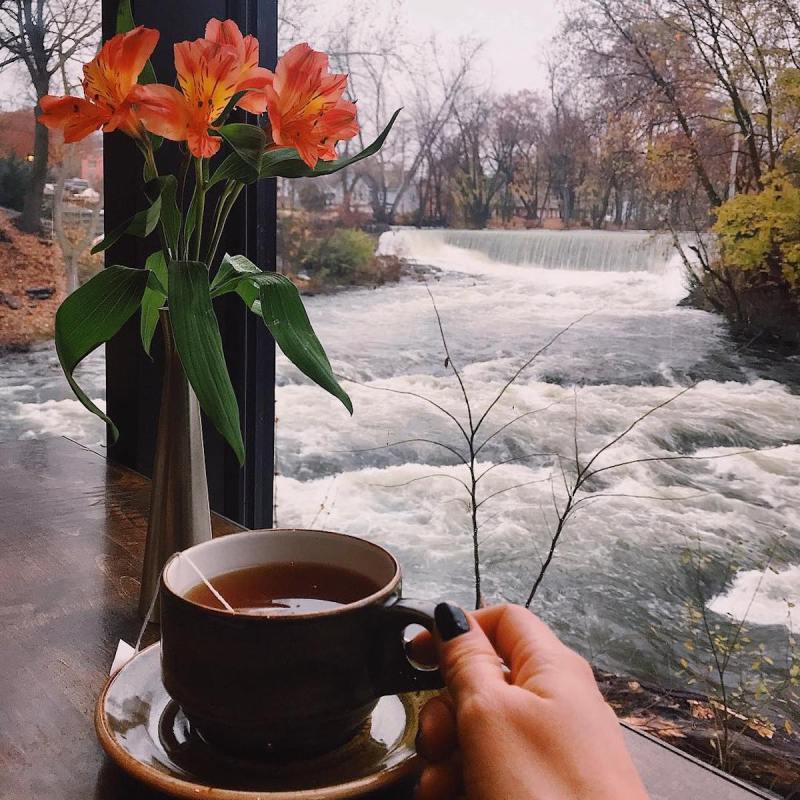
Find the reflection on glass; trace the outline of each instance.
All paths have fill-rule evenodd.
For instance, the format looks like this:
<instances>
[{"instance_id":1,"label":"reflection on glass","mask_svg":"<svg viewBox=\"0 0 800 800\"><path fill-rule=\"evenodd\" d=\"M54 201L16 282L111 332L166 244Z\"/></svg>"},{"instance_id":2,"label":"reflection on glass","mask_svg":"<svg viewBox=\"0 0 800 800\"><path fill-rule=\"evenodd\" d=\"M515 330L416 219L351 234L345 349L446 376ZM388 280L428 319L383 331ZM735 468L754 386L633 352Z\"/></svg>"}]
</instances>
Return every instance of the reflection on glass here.
<instances>
[{"instance_id":1,"label":"reflection on glass","mask_svg":"<svg viewBox=\"0 0 800 800\"><path fill-rule=\"evenodd\" d=\"M60 134L52 134L35 122L34 107L42 95L80 93L80 65L96 51L100 38L100 4L94 0L58 4L36 0L31 4L6 5L0 11L0 162L0 400L0 440L66 436L90 446L102 446L106 435L101 422L86 415L72 394L59 367L52 340L55 311L62 299L103 266L102 256L92 256L89 250L103 231L103 178L102 135L98 133L75 145L65 147ZM100 350L88 359L82 375L92 397L103 405L105 390L103 354ZM30 18L18 20L30 11Z\"/></svg>"}]
</instances>

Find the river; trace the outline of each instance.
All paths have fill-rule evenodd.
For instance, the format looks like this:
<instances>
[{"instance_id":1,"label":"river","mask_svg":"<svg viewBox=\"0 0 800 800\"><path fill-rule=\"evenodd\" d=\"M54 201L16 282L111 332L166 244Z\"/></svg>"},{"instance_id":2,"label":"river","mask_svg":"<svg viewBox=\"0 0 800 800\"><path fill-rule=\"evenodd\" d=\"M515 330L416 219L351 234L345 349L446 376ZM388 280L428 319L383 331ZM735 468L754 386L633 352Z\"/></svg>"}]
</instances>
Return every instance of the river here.
<instances>
[{"instance_id":1,"label":"river","mask_svg":"<svg viewBox=\"0 0 800 800\"><path fill-rule=\"evenodd\" d=\"M702 587L713 614L749 615L752 638L776 658L785 650L791 604L800 600L800 359L734 343L717 316L676 305L684 293L681 271L667 241L643 233L399 231L383 234L381 250L399 253L429 268L427 282L408 278L395 285L307 298L309 314L356 407L353 418L281 358L278 365L276 510L280 526L311 526L357 533L389 546L403 562L407 595L471 604L473 597L471 537L465 491L453 478L466 477L452 452L424 441L388 447L396 441L428 439L459 448L457 427L431 405L404 392L422 395L467 421L459 388L445 360L428 289L438 305L453 361L460 369L474 409L482 412L517 367L558 332L575 323L524 372L487 417L482 430L489 434L517 415L532 412L494 438L480 454L480 469L496 465L480 486L479 500L500 491L479 509L484 592L488 600L524 601L547 548L562 480L551 455L521 458L532 453L573 453L576 439L583 463L635 420L691 383L692 390L646 418L596 463L638 462L606 471L586 488L595 495L570 520L533 606L572 644L606 668L668 682L676 680L678 658L704 659L683 651L685 601L696 585L684 552L699 549L707 559ZM0 362L0 439L65 434L93 445L100 442L103 430L69 398L49 344L30 354L5 355ZM93 397L102 397L103 361L97 354L83 371ZM773 567L762 576L761 565L771 552Z\"/></svg>"}]
</instances>

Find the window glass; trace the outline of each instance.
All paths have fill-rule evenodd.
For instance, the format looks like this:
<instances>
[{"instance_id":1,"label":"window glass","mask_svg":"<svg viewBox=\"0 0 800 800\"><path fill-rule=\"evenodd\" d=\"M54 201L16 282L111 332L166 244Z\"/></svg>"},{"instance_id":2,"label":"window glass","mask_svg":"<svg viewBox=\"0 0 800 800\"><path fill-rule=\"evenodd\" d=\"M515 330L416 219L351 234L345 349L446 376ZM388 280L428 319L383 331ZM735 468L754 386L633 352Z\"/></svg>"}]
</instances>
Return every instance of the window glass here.
<instances>
[{"instance_id":1,"label":"window glass","mask_svg":"<svg viewBox=\"0 0 800 800\"><path fill-rule=\"evenodd\" d=\"M28 26L23 46L3 39L22 27L14 23L23 6L0 11L0 130L0 384L0 440L66 436L89 446L104 446L105 429L102 423L83 409L70 390L60 368L53 343L53 327L56 310L63 297L103 267L102 255L91 256L90 249L103 231L103 177L102 134L96 133L76 144L65 147L60 132L37 131L34 110L40 95L80 94L80 65L94 54L100 41L100 3L41 3L42 46L37 58L27 58L41 42ZM104 358L102 349L88 357L75 373L91 398L103 407L105 392ZM68 43L55 33L70 30Z\"/></svg>"},{"instance_id":2,"label":"window glass","mask_svg":"<svg viewBox=\"0 0 800 800\"><path fill-rule=\"evenodd\" d=\"M732 660L754 680L766 653L785 670L792 608L800 599L797 471L800 370L794 350L736 332L702 290L719 257L712 203L676 116L650 87L613 75L617 60L588 35L598 4L583 2L568 14L545 2L420 2L340 3L323 24L313 3L283 4L283 44L305 39L330 54L333 69L350 74L349 91L358 104L363 138L339 147L342 155L372 141L395 108L404 108L380 155L323 180L282 181L279 187L279 266L303 290L310 317L356 407L354 417L278 357L275 524L340 530L374 539L399 555L410 595L476 604L476 561L480 568L479 602L529 602L562 636L603 668L668 684L695 685L713 662L703 624L726 626L745 617L749 641L738 646ZM752 191L752 176L729 117L718 123L692 111L700 157L719 201ZM686 101L721 108L725 97L698 74ZM631 59L604 22L602 44ZM688 40L675 32L661 46L671 70L670 47ZM637 31L631 4L610 4Z\"/></svg>"}]
</instances>

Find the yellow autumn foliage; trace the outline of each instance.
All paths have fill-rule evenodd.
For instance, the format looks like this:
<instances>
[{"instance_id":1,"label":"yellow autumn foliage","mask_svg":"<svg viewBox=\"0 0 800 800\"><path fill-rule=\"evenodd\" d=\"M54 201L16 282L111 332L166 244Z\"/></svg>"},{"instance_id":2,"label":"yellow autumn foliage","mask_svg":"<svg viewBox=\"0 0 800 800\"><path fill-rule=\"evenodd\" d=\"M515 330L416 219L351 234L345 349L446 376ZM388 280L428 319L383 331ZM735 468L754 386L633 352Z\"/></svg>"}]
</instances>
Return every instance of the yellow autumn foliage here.
<instances>
[{"instance_id":1,"label":"yellow autumn foliage","mask_svg":"<svg viewBox=\"0 0 800 800\"><path fill-rule=\"evenodd\" d=\"M793 289L800 289L800 190L783 171L777 170L766 177L763 190L756 193L738 195L724 203L717 211L717 219L713 229L717 236L723 261L728 266L747 272L761 272L768 276L778 270Z\"/></svg>"}]
</instances>

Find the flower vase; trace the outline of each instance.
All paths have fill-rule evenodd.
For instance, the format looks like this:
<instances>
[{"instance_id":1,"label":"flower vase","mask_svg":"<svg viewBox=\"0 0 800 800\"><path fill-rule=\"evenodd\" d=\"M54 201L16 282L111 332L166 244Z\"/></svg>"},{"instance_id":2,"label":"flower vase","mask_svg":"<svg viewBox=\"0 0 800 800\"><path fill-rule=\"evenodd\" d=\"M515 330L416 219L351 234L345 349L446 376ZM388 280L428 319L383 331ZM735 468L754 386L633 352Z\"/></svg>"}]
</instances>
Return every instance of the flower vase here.
<instances>
[{"instance_id":1,"label":"flower vase","mask_svg":"<svg viewBox=\"0 0 800 800\"><path fill-rule=\"evenodd\" d=\"M160 315L165 354L162 392L153 469L150 510L139 601L139 614L144 620L154 602L153 621L158 622L158 602L156 598L160 575L165 563L174 553L212 538L211 523L199 402L186 377L176 349L168 309L162 307Z\"/></svg>"}]
</instances>

